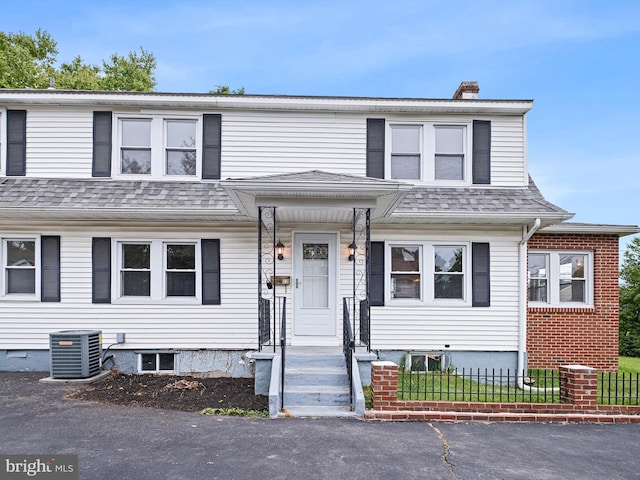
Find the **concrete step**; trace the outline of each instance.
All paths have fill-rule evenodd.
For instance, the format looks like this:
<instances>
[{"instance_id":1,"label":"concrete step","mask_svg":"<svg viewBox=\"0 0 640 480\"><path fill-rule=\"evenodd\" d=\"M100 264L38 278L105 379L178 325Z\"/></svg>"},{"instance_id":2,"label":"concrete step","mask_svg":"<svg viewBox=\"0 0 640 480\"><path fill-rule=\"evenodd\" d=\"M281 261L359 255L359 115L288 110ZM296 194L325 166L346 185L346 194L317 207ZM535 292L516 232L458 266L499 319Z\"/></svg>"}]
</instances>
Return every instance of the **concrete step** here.
<instances>
[{"instance_id":1,"label":"concrete step","mask_svg":"<svg viewBox=\"0 0 640 480\"><path fill-rule=\"evenodd\" d=\"M305 367L314 368L346 368L344 356L340 355L334 355L328 356L324 355L302 354L286 354L285 361L286 368L307 368Z\"/></svg>"},{"instance_id":2,"label":"concrete step","mask_svg":"<svg viewBox=\"0 0 640 480\"><path fill-rule=\"evenodd\" d=\"M338 406L334 407L328 406L295 406L286 408L281 414L282 416L291 417L355 417L356 413L348 406Z\"/></svg>"},{"instance_id":3,"label":"concrete step","mask_svg":"<svg viewBox=\"0 0 640 480\"><path fill-rule=\"evenodd\" d=\"M288 387L285 384L284 397L284 405L286 410L291 407L310 406L350 406L350 394L348 386L319 386L315 385Z\"/></svg>"},{"instance_id":4,"label":"concrete step","mask_svg":"<svg viewBox=\"0 0 640 480\"><path fill-rule=\"evenodd\" d=\"M316 350L306 351L302 350L286 353L285 364L284 406L285 415L300 416L342 416L351 415L349 383L344 355L339 350L321 351Z\"/></svg>"},{"instance_id":5,"label":"concrete step","mask_svg":"<svg viewBox=\"0 0 640 480\"><path fill-rule=\"evenodd\" d=\"M340 368L336 367L322 367L318 368L306 367L298 368L286 368L285 379L285 387L289 387L301 385L334 386L348 386L348 376L344 367Z\"/></svg>"}]
</instances>

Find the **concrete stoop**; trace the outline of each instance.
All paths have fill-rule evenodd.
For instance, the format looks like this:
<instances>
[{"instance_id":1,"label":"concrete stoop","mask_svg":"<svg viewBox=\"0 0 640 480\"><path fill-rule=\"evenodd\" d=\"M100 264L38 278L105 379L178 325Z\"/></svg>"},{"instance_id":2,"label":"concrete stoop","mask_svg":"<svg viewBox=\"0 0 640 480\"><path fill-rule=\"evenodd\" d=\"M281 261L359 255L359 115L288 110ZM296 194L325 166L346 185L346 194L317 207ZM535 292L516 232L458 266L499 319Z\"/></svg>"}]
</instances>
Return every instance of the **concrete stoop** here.
<instances>
[{"instance_id":1,"label":"concrete stoop","mask_svg":"<svg viewBox=\"0 0 640 480\"><path fill-rule=\"evenodd\" d=\"M279 414L288 417L301 417L356 416L355 412L351 410L349 381L344 356L341 352L332 353L324 352L318 353L311 351L305 352L287 353L285 367L284 410Z\"/></svg>"}]
</instances>

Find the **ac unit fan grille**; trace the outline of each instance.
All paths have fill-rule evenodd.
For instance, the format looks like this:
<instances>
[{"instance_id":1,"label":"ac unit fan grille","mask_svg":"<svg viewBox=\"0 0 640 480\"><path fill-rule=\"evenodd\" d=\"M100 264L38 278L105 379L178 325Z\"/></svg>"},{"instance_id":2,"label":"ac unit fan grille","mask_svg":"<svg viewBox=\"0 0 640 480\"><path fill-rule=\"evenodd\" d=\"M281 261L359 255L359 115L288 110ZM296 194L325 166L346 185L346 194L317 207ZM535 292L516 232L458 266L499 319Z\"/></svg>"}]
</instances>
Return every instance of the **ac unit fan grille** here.
<instances>
[{"instance_id":1,"label":"ac unit fan grille","mask_svg":"<svg viewBox=\"0 0 640 480\"><path fill-rule=\"evenodd\" d=\"M51 377L56 378L86 378L100 373L101 341L101 331L78 331L65 331L50 334Z\"/></svg>"}]
</instances>

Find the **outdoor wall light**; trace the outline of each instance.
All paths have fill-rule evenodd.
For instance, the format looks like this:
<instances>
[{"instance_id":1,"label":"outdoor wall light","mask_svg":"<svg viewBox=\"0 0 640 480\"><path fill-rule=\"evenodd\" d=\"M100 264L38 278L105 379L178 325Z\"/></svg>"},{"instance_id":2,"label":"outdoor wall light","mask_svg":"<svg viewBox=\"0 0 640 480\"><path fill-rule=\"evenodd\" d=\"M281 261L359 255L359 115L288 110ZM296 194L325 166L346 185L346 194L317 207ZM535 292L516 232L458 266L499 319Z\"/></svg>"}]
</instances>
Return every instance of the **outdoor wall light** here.
<instances>
[{"instance_id":1,"label":"outdoor wall light","mask_svg":"<svg viewBox=\"0 0 640 480\"><path fill-rule=\"evenodd\" d=\"M349 255L348 260L350 261L354 261L355 257L355 253L357 249L357 245L356 244L352 242L348 247L349 251Z\"/></svg>"},{"instance_id":2,"label":"outdoor wall light","mask_svg":"<svg viewBox=\"0 0 640 480\"><path fill-rule=\"evenodd\" d=\"M276 245L276 251L278 260L282 261L284 258L283 251L284 253L284 245L279 239L278 242Z\"/></svg>"}]
</instances>

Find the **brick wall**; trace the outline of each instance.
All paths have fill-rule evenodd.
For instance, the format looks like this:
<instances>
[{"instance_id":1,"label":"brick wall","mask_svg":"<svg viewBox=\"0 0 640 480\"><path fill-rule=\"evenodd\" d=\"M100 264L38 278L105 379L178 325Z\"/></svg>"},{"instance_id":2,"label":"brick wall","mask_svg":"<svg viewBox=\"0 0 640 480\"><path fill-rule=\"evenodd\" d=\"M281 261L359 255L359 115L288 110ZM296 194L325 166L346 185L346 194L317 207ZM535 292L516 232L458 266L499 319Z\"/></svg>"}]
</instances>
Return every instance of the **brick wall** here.
<instances>
[{"instance_id":1,"label":"brick wall","mask_svg":"<svg viewBox=\"0 0 640 480\"><path fill-rule=\"evenodd\" d=\"M398 366L392 362L380 361L372 363L372 381L371 385L372 409L365 412L365 418L373 420L414 421L443 421L447 422L466 421L552 422L640 423L640 405L597 405L597 370L578 365L560 367L561 404L527 403L446 401L398 400Z\"/></svg>"},{"instance_id":2,"label":"brick wall","mask_svg":"<svg viewBox=\"0 0 640 480\"><path fill-rule=\"evenodd\" d=\"M537 233L528 242L528 249L572 249L593 251L594 275L594 308L581 308L529 307L527 317L527 347L529 368L545 368L556 369L563 364L581 364L603 371L616 371L618 367L619 288L618 283L619 258L618 235L563 234Z\"/></svg>"}]
</instances>

